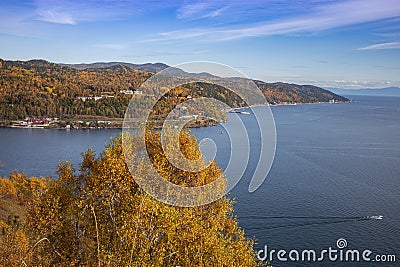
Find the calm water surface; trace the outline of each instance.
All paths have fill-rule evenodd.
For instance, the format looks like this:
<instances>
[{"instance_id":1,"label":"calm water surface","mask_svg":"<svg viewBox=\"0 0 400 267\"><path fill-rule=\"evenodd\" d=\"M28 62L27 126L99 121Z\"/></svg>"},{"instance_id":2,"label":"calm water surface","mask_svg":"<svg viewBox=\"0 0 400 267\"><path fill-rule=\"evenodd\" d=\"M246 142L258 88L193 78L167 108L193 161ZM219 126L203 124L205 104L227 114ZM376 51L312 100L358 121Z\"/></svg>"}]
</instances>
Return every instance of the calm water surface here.
<instances>
[{"instance_id":1,"label":"calm water surface","mask_svg":"<svg viewBox=\"0 0 400 267\"><path fill-rule=\"evenodd\" d=\"M258 159L260 139L253 115L240 115L247 126L252 150L249 165L243 178L229 195L236 198L235 210L241 226L245 229L247 235L256 238L257 242L255 249L260 249L267 245L269 249L301 250L306 249L322 250L329 247L336 248L336 239L345 238L348 243L348 249L370 250L378 254L397 254L397 264L400 260L400 115L400 98L372 97L353 97L359 102L347 104L320 104L276 107L272 108L276 123L278 140L275 161L266 181L255 193L248 193L247 188ZM119 135L120 130L71 130L13 129L1 128L0 133L0 160L4 166L0 168L0 175L5 176L15 168L33 176L55 176L57 162L70 159L76 165L80 160L80 153L89 147L101 151L109 141L111 136ZM201 139L208 136L217 142L217 163L222 167L226 166L229 160L229 141L221 126L194 129L191 131ZM321 264L285 263L273 261L273 266L321 266ZM364 220L365 216L384 215L384 220ZM358 266L399 266L395 264L363 264ZM336 266L357 266L355 263L330 263Z\"/></svg>"}]
</instances>

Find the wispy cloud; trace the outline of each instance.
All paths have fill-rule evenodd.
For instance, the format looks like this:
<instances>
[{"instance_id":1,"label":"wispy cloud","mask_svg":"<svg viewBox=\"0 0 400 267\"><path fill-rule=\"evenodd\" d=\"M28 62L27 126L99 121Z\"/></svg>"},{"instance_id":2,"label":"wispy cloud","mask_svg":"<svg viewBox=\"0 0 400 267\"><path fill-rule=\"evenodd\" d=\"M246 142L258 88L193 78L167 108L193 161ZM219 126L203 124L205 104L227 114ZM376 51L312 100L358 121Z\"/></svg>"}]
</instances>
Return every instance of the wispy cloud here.
<instances>
[{"instance_id":1,"label":"wispy cloud","mask_svg":"<svg viewBox=\"0 0 400 267\"><path fill-rule=\"evenodd\" d=\"M110 43L106 44L95 44L94 47L109 49L118 50L122 50L126 48L126 46L119 44L115 44Z\"/></svg>"},{"instance_id":2,"label":"wispy cloud","mask_svg":"<svg viewBox=\"0 0 400 267\"><path fill-rule=\"evenodd\" d=\"M374 88L400 87L400 80L309 80L301 76L298 77L294 76L277 76L272 78L268 81L282 81L290 83L303 84L310 84L318 86L322 88L352 89L357 90L357 89Z\"/></svg>"},{"instance_id":3,"label":"wispy cloud","mask_svg":"<svg viewBox=\"0 0 400 267\"><path fill-rule=\"evenodd\" d=\"M400 32L391 32L387 33L376 33L375 35L388 38L400 38Z\"/></svg>"},{"instance_id":4,"label":"wispy cloud","mask_svg":"<svg viewBox=\"0 0 400 267\"><path fill-rule=\"evenodd\" d=\"M313 80L309 79L301 75L274 75L276 76L271 76L264 80L271 82L278 81L282 81L290 83L303 84L310 84L325 88L355 89L376 88L396 87L400 87L400 80L388 80L382 79L378 80L373 80L361 79L357 80L347 79L338 79L334 80L330 79L322 80L317 79Z\"/></svg>"},{"instance_id":5,"label":"wispy cloud","mask_svg":"<svg viewBox=\"0 0 400 267\"><path fill-rule=\"evenodd\" d=\"M72 0L34 0L33 4L35 8L36 19L45 22L61 24L76 24L80 22L97 21L113 19L117 19L134 13L135 9L131 1L119 1L111 0L107 1L89 0L84 1Z\"/></svg>"},{"instance_id":6,"label":"wispy cloud","mask_svg":"<svg viewBox=\"0 0 400 267\"><path fill-rule=\"evenodd\" d=\"M25 18L29 17L29 13L20 11L18 13L18 9L12 8L7 10L3 9L0 9L0 34L12 35L13 36L36 37L37 35L38 29L29 21Z\"/></svg>"},{"instance_id":7,"label":"wispy cloud","mask_svg":"<svg viewBox=\"0 0 400 267\"><path fill-rule=\"evenodd\" d=\"M198 2L196 3L187 3L185 4L177 10L177 17L180 19L199 19L216 17L222 15L223 11L227 9L227 6L217 7L215 5L215 1L214 3L210 2Z\"/></svg>"},{"instance_id":8,"label":"wispy cloud","mask_svg":"<svg viewBox=\"0 0 400 267\"><path fill-rule=\"evenodd\" d=\"M334 80L332 81L310 81L311 84L315 84L324 88L331 88L352 89L374 88L382 88L394 86L400 87L400 81L386 80Z\"/></svg>"},{"instance_id":9,"label":"wispy cloud","mask_svg":"<svg viewBox=\"0 0 400 267\"><path fill-rule=\"evenodd\" d=\"M294 14L308 10L313 6L321 2L328 2L333 0L310 0L306 1L302 0L297 1L289 0L249 0L245 1L241 0L221 0L217 1L213 0L185 0L177 10L177 17L180 19L193 20L205 18L218 18L220 23L233 23L233 22L241 24L245 21L253 21L268 17L285 16L290 14Z\"/></svg>"},{"instance_id":10,"label":"wispy cloud","mask_svg":"<svg viewBox=\"0 0 400 267\"><path fill-rule=\"evenodd\" d=\"M400 42L384 42L386 43L381 43L368 46L357 49L359 50L376 50L393 49L400 49Z\"/></svg>"},{"instance_id":11,"label":"wispy cloud","mask_svg":"<svg viewBox=\"0 0 400 267\"><path fill-rule=\"evenodd\" d=\"M38 20L46 22L61 24L76 24L76 22L72 17L70 14L61 12L53 9L54 10L48 9L39 9L41 10L37 10Z\"/></svg>"},{"instance_id":12,"label":"wispy cloud","mask_svg":"<svg viewBox=\"0 0 400 267\"><path fill-rule=\"evenodd\" d=\"M281 20L270 20L254 25L248 25L232 27L204 28L199 28L182 30L159 33L157 37L152 40L175 40L192 38L196 37L211 41L220 41L251 37L288 34L295 34L312 33L341 27L382 20L400 16L400 6L398 0L383 0L379 1L373 0L358 0L354 1L346 1L321 3L309 11L306 15L298 16ZM200 12L201 8L197 6L196 12Z\"/></svg>"}]
</instances>

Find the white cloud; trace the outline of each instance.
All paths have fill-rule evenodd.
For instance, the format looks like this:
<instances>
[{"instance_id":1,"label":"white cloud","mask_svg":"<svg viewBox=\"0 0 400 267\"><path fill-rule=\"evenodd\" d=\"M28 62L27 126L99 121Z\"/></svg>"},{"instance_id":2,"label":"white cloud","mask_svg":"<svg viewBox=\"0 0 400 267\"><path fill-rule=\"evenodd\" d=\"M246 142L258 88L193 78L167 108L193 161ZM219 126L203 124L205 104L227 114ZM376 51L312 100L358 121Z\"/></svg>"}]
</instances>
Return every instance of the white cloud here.
<instances>
[{"instance_id":1,"label":"white cloud","mask_svg":"<svg viewBox=\"0 0 400 267\"><path fill-rule=\"evenodd\" d=\"M177 10L177 17L180 19L201 19L205 18L216 17L222 15L223 11L227 9L227 6L217 7L215 7L215 4L211 2L199 2L197 3L193 3L185 4Z\"/></svg>"},{"instance_id":2,"label":"white cloud","mask_svg":"<svg viewBox=\"0 0 400 267\"><path fill-rule=\"evenodd\" d=\"M400 42L384 42L386 43L381 43L368 46L357 49L359 50L376 50L393 49L400 49Z\"/></svg>"},{"instance_id":3,"label":"white cloud","mask_svg":"<svg viewBox=\"0 0 400 267\"><path fill-rule=\"evenodd\" d=\"M305 15L282 20L266 21L257 25L247 26L191 29L179 31L175 31L160 33L155 40L163 40L167 39L172 40L193 38L194 37L200 37L207 40L218 41L229 40L250 37L287 34L313 33L340 27L353 25L381 20L392 18L400 16L400 5L398 0L383 0L379 1L373 0L360 0L350 1L346 1L334 2L320 5L313 9ZM203 6L198 6L185 14L200 12Z\"/></svg>"},{"instance_id":4,"label":"white cloud","mask_svg":"<svg viewBox=\"0 0 400 267\"><path fill-rule=\"evenodd\" d=\"M361 80L356 80L338 79L334 80L328 79L316 79L312 80L305 77L301 75L282 75L280 76L275 76L261 77L261 80L272 82L281 81L289 83L302 84L309 84L321 87L322 88L354 89L377 88L396 87L400 87L400 80L365 80L367 79Z\"/></svg>"},{"instance_id":5,"label":"white cloud","mask_svg":"<svg viewBox=\"0 0 400 267\"><path fill-rule=\"evenodd\" d=\"M355 89L376 88L382 88L389 87L393 86L400 87L400 81L377 80L376 80L336 80L332 81L314 81L313 84L325 88L330 88L351 89Z\"/></svg>"},{"instance_id":6,"label":"white cloud","mask_svg":"<svg viewBox=\"0 0 400 267\"><path fill-rule=\"evenodd\" d=\"M83 1L73 0L34 0L35 13L37 20L51 23L64 24L76 24L80 22L93 21L98 21L112 19L117 19L131 14L134 12L132 2L128 1L118 1L110 0L106 1L88 0Z\"/></svg>"},{"instance_id":7,"label":"white cloud","mask_svg":"<svg viewBox=\"0 0 400 267\"><path fill-rule=\"evenodd\" d=\"M46 22L61 24L76 24L76 22L72 17L72 16L66 13L60 12L56 10L47 9L43 9L41 10L37 10L38 20L40 20Z\"/></svg>"}]
</instances>

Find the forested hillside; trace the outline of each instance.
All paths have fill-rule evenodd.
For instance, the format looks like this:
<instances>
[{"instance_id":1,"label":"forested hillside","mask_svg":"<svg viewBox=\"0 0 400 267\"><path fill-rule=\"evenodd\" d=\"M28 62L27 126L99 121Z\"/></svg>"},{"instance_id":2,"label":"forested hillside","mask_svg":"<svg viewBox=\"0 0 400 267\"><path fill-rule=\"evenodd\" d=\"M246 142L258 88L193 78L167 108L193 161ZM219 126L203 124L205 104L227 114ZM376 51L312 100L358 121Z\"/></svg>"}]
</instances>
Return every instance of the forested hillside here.
<instances>
[{"instance_id":1,"label":"forested hillside","mask_svg":"<svg viewBox=\"0 0 400 267\"><path fill-rule=\"evenodd\" d=\"M29 117L43 118L44 117L68 119L84 116L98 116L110 118L122 118L134 91L138 89L145 80L152 76L154 72L148 72L143 70L161 70L167 66L162 63L137 65L126 63L109 63L83 64L70 66L52 63L42 60L18 61L8 61L0 59L0 121L20 120ZM348 99L314 86L279 83L270 84L260 81L255 81L266 97L269 103L275 104L286 103L306 103L336 101L347 101ZM186 99L187 95L195 97L202 91L201 95L218 99L225 102L233 107L244 105L240 100L229 93L221 94L221 87L202 84L184 86L169 95L176 97L169 99L164 99L164 104L158 105L160 109L155 111L156 115L164 114L173 108L178 103Z\"/></svg>"}]
</instances>

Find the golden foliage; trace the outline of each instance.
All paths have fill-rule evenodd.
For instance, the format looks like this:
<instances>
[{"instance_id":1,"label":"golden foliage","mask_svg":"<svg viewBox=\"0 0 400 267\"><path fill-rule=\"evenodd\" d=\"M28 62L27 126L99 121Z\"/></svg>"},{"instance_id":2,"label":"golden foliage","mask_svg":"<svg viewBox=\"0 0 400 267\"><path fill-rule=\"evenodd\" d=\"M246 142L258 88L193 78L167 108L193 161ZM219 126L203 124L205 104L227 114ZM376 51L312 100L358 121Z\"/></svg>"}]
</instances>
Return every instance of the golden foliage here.
<instances>
[{"instance_id":1,"label":"golden foliage","mask_svg":"<svg viewBox=\"0 0 400 267\"><path fill-rule=\"evenodd\" d=\"M16 266L22 264L29 266L260 266L256 259L252 240L245 237L243 230L239 228L237 220L233 215L232 200L224 197L210 204L196 207L179 207L167 205L152 198L138 186L128 169L123 155L121 138L116 138L98 158L91 149L82 154L83 159L78 173L68 162L59 165L58 180L54 181L41 178L27 178L25 174L12 173L10 179L1 179L0 183L5 190L24 200L28 209L25 223L21 226L0 222L0 229L3 233L0 237L1 266ZM164 178L185 186L199 186L207 184L219 177L222 171L213 163L206 169L197 173L177 170L173 165L169 163L162 152L159 133L149 131L146 135L149 153L155 167ZM186 157L197 160L200 155L197 142L186 130L179 137L181 150ZM150 166L143 166L143 176Z\"/></svg>"},{"instance_id":2,"label":"golden foliage","mask_svg":"<svg viewBox=\"0 0 400 267\"><path fill-rule=\"evenodd\" d=\"M0 198L15 196L16 196L16 190L13 183L7 178L0 178Z\"/></svg>"},{"instance_id":3,"label":"golden foliage","mask_svg":"<svg viewBox=\"0 0 400 267\"><path fill-rule=\"evenodd\" d=\"M8 267L15 266L20 266L21 260L28 250L28 240L25 234L20 230L15 227L9 225L2 221L0 221L0 266Z\"/></svg>"},{"instance_id":4,"label":"golden foliage","mask_svg":"<svg viewBox=\"0 0 400 267\"><path fill-rule=\"evenodd\" d=\"M83 156L79 174L75 174L74 170L69 163L59 165L59 180L42 195L34 199L29 208L27 223L28 232L32 241L45 237L50 241L35 248L35 253L31 253L27 259L34 265L50 266L54 264L96 266L254 266L258 264L252 247L253 241L246 238L243 231L239 228L236 218L232 215L232 201L224 197L210 204L203 206L186 208L167 205L155 200L137 186L124 161L121 139L115 139L97 159L90 149ZM160 151L159 133L147 133L150 153L158 164L158 170L164 173L166 178L178 182L174 175L165 175L173 172L173 166L167 164ZM210 170L196 176L181 173L179 182L186 185L203 185L216 178L220 171L214 163ZM199 155L196 142L187 131L181 135L181 148L185 155L192 157Z\"/></svg>"}]
</instances>

